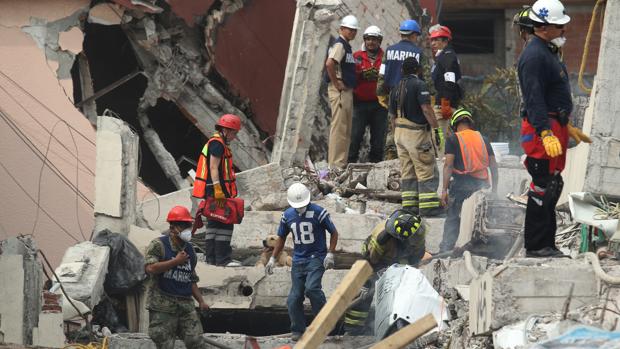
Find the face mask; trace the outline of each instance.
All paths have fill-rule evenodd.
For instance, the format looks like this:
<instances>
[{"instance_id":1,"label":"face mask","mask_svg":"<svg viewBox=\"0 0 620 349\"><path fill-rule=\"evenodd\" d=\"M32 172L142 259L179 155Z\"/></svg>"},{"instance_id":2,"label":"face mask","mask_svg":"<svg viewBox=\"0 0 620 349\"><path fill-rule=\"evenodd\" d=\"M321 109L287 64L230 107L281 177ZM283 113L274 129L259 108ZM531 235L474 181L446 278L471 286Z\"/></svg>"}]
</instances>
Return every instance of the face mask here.
<instances>
[{"instance_id":1,"label":"face mask","mask_svg":"<svg viewBox=\"0 0 620 349\"><path fill-rule=\"evenodd\" d=\"M296 209L297 213L300 215L306 212L307 208L307 206L303 206L305 207L297 208Z\"/></svg>"},{"instance_id":2,"label":"face mask","mask_svg":"<svg viewBox=\"0 0 620 349\"><path fill-rule=\"evenodd\" d=\"M550 42L557 47L560 48L565 44L567 40L564 36L561 36L551 40Z\"/></svg>"},{"instance_id":3,"label":"face mask","mask_svg":"<svg viewBox=\"0 0 620 349\"><path fill-rule=\"evenodd\" d=\"M190 241L192 236L191 229L189 228L184 230L179 234L179 237L182 241L187 242L189 242Z\"/></svg>"}]
</instances>

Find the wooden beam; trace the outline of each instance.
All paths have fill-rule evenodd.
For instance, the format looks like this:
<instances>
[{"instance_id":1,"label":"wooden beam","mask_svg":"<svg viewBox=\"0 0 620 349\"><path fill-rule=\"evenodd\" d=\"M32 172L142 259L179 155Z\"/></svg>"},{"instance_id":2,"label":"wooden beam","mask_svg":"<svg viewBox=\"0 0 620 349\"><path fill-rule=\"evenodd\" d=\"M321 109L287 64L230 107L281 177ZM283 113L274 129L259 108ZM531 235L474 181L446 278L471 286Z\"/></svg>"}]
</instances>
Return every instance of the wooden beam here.
<instances>
[{"instance_id":1,"label":"wooden beam","mask_svg":"<svg viewBox=\"0 0 620 349\"><path fill-rule=\"evenodd\" d=\"M398 349L403 348L418 338L437 326L437 324L432 314L430 313L420 319L396 332L370 348L371 349Z\"/></svg>"},{"instance_id":2,"label":"wooden beam","mask_svg":"<svg viewBox=\"0 0 620 349\"><path fill-rule=\"evenodd\" d=\"M343 314L352 300L358 293L361 287L372 274L373 272L371 265L365 260L357 260L354 264L324 306L295 346L294 349L313 349L318 348Z\"/></svg>"}]
</instances>

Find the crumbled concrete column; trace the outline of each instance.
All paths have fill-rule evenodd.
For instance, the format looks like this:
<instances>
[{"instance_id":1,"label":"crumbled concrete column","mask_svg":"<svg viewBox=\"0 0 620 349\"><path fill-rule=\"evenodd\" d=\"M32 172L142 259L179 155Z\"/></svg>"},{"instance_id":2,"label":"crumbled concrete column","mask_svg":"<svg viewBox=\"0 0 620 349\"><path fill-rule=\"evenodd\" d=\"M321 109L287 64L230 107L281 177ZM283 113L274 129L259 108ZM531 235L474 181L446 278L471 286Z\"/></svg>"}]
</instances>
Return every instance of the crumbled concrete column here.
<instances>
[{"instance_id":1,"label":"crumbled concrete column","mask_svg":"<svg viewBox=\"0 0 620 349\"><path fill-rule=\"evenodd\" d=\"M341 6L340 0L324 0L312 1L304 0L297 2L297 7L291 39L278 117L277 131L271 161L279 163L284 168L290 167L294 165L302 165L311 145L311 137L316 118L324 113L318 102L320 98L319 94L325 58L331 33L330 24L336 17L335 11Z\"/></svg>"},{"instance_id":2,"label":"crumbled concrete column","mask_svg":"<svg viewBox=\"0 0 620 349\"><path fill-rule=\"evenodd\" d=\"M121 120L111 117L99 116L97 122L97 148L95 194L95 224L94 231L98 232L105 229L125 235L129 233L130 225L136 221L136 213L139 139L137 135Z\"/></svg>"},{"instance_id":3,"label":"crumbled concrete column","mask_svg":"<svg viewBox=\"0 0 620 349\"><path fill-rule=\"evenodd\" d=\"M44 311L39 314L38 322L38 326L33 329L33 345L48 348L61 348L65 347L65 337L63 327L63 315L61 311Z\"/></svg>"},{"instance_id":4,"label":"crumbled concrete column","mask_svg":"<svg viewBox=\"0 0 620 349\"><path fill-rule=\"evenodd\" d=\"M24 318L25 295L24 294L24 279L23 256L16 254L12 255L4 253L0 257L0 283L3 287L0 287L0 316L3 320L0 324L0 330L3 334L5 343L20 344L25 344L24 339L24 323L20 320Z\"/></svg>"},{"instance_id":5,"label":"crumbled concrete column","mask_svg":"<svg viewBox=\"0 0 620 349\"><path fill-rule=\"evenodd\" d=\"M529 315L550 312L561 312L568 297L570 288L574 285L570 306L571 309L598 302L598 292L599 284L591 267L582 262L568 259L513 259L508 263L489 270L471 282L470 289L469 328L470 334L478 334L498 329L508 324L526 319Z\"/></svg>"}]
</instances>

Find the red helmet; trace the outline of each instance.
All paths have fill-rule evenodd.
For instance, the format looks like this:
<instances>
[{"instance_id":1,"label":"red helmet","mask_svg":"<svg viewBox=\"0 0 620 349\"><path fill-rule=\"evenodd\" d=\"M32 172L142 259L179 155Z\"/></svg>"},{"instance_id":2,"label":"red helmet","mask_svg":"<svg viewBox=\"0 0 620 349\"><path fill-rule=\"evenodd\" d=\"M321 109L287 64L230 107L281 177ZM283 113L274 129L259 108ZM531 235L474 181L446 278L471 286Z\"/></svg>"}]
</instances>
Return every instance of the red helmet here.
<instances>
[{"instance_id":1,"label":"red helmet","mask_svg":"<svg viewBox=\"0 0 620 349\"><path fill-rule=\"evenodd\" d=\"M241 129L241 121L239 117L235 115L231 114L226 114L221 116L216 125L238 131Z\"/></svg>"},{"instance_id":2,"label":"red helmet","mask_svg":"<svg viewBox=\"0 0 620 349\"><path fill-rule=\"evenodd\" d=\"M186 207L182 206L174 206L169 212L167 218L167 222L193 222L193 218L191 216L189 211Z\"/></svg>"},{"instance_id":3,"label":"red helmet","mask_svg":"<svg viewBox=\"0 0 620 349\"><path fill-rule=\"evenodd\" d=\"M447 40L452 40L452 36L451 31L448 27L444 26L438 26L440 27L430 33L430 39L438 38L443 37L449 39Z\"/></svg>"}]
</instances>

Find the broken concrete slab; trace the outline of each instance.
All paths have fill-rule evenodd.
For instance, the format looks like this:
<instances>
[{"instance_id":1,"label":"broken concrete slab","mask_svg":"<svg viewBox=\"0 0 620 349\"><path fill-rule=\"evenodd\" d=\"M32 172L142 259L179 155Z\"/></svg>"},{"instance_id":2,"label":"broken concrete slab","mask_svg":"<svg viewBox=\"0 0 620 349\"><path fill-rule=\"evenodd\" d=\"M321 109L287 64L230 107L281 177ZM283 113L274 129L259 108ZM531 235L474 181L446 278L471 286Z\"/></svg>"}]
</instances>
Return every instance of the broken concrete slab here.
<instances>
[{"instance_id":1,"label":"broken concrete slab","mask_svg":"<svg viewBox=\"0 0 620 349\"><path fill-rule=\"evenodd\" d=\"M18 254L8 254L4 253L0 255L0 283L3 287L0 287L0 317L2 320L0 323L0 331L3 335L5 343L22 344L26 344L24 341L24 324L22 320L24 317L25 299L24 292L24 279L23 256Z\"/></svg>"},{"instance_id":2,"label":"broken concrete slab","mask_svg":"<svg viewBox=\"0 0 620 349\"><path fill-rule=\"evenodd\" d=\"M94 231L98 232L107 229L126 235L129 233L130 227L136 221L136 207L138 164L139 141L138 137L124 121L115 118L104 116L99 116L97 122L97 151L95 193L95 224Z\"/></svg>"},{"instance_id":3,"label":"broken concrete slab","mask_svg":"<svg viewBox=\"0 0 620 349\"><path fill-rule=\"evenodd\" d=\"M33 345L36 346L50 348L61 348L65 347L65 338L63 326L63 314L60 312L41 312L39 315L38 326L34 328L32 336L33 340Z\"/></svg>"},{"instance_id":4,"label":"broken concrete slab","mask_svg":"<svg viewBox=\"0 0 620 349\"><path fill-rule=\"evenodd\" d=\"M109 247L96 245L88 241L69 247L66 251L60 264L55 271L63 285L65 290L69 296L82 302L92 309L96 305L98 304L104 291L103 285L107 274L110 251Z\"/></svg>"},{"instance_id":5,"label":"broken concrete slab","mask_svg":"<svg viewBox=\"0 0 620 349\"><path fill-rule=\"evenodd\" d=\"M110 3L100 3L89 9L88 22L97 24L106 25L120 25L124 11L124 8L116 4Z\"/></svg>"},{"instance_id":6,"label":"broken concrete slab","mask_svg":"<svg viewBox=\"0 0 620 349\"><path fill-rule=\"evenodd\" d=\"M239 195L252 209L261 211L263 210L270 211L283 209L289 206L286 197L286 188L282 173L282 169L278 163L269 163L269 164L257 167L237 174L237 184Z\"/></svg>"},{"instance_id":7,"label":"broken concrete slab","mask_svg":"<svg viewBox=\"0 0 620 349\"><path fill-rule=\"evenodd\" d=\"M562 311L572 284L574 287L569 309L575 309L584 305L598 303L599 282L589 265L585 265L581 262L568 259L513 259L507 263L489 270L470 283L469 334L481 334L524 319L533 314Z\"/></svg>"},{"instance_id":8,"label":"broken concrete slab","mask_svg":"<svg viewBox=\"0 0 620 349\"><path fill-rule=\"evenodd\" d=\"M451 258L447 259L435 259L420 268L426 277L437 291L441 293L450 288L456 288L460 285L469 285L474 278L468 270L466 263L464 258ZM486 257L472 256L472 265L480 275L486 271L488 264L488 260Z\"/></svg>"}]
</instances>

